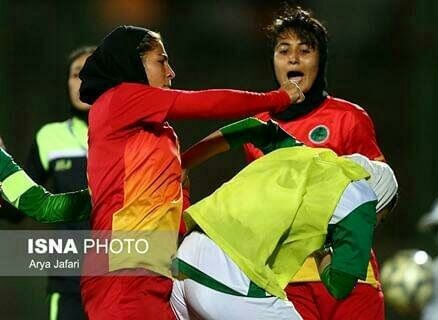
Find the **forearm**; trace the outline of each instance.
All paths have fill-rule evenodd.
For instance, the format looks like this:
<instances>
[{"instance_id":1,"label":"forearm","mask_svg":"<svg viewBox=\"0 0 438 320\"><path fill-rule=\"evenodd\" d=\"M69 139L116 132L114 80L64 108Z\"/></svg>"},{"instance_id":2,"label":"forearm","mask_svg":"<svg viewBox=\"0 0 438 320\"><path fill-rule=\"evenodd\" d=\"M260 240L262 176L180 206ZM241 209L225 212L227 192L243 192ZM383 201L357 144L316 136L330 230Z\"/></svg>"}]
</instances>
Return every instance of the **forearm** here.
<instances>
[{"instance_id":1,"label":"forearm","mask_svg":"<svg viewBox=\"0 0 438 320\"><path fill-rule=\"evenodd\" d=\"M90 196L87 190L57 195L53 195L48 192L42 187L37 185L14 161L11 156L2 149L0 149L0 172L1 194L4 199L18 209L27 215L41 222L76 221L84 220L89 217L91 210L91 205Z\"/></svg>"},{"instance_id":2,"label":"forearm","mask_svg":"<svg viewBox=\"0 0 438 320\"><path fill-rule=\"evenodd\" d=\"M317 262L320 275L322 281L330 293L337 299L344 299L353 289L358 279L365 279L371 248L373 232L376 218L375 207L375 200L363 203L335 224L329 225L326 246L330 246L329 260L326 255L329 250L321 250L315 253L314 256Z\"/></svg>"},{"instance_id":3,"label":"forearm","mask_svg":"<svg viewBox=\"0 0 438 320\"><path fill-rule=\"evenodd\" d=\"M61 194L52 194L48 192L40 186L34 186L20 196L16 205L18 209L30 217L40 222L48 223L59 222L72 222L83 221L89 219L91 211L91 201L88 189L79 191Z\"/></svg>"},{"instance_id":4,"label":"forearm","mask_svg":"<svg viewBox=\"0 0 438 320\"><path fill-rule=\"evenodd\" d=\"M204 162L210 158L220 153L228 151L230 147L228 143L220 131L215 131L214 133L208 136L202 140L191 147L182 154L182 165L184 169L190 169Z\"/></svg>"},{"instance_id":5,"label":"forearm","mask_svg":"<svg viewBox=\"0 0 438 320\"><path fill-rule=\"evenodd\" d=\"M203 118L215 118L226 119L246 117L267 111L280 111L289 105L291 101L288 94L282 90L273 91L265 93L260 93L244 91L223 89L212 89L214 90L194 91L180 91L173 104L167 116L170 119Z\"/></svg>"},{"instance_id":6,"label":"forearm","mask_svg":"<svg viewBox=\"0 0 438 320\"><path fill-rule=\"evenodd\" d=\"M331 265L327 265L324 269L320 274L320 278L324 285L332 296L339 300L346 298L350 294L354 287L357 282L357 278L349 274L339 271L332 269Z\"/></svg>"},{"instance_id":7,"label":"forearm","mask_svg":"<svg viewBox=\"0 0 438 320\"><path fill-rule=\"evenodd\" d=\"M182 155L183 167L189 169L199 164L220 153L233 149L242 147L245 143L251 143L260 148L266 153L268 153L279 148L296 146L301 144L285 132L274 122L270 121L266 123L255 118L247 118L221 128L201 141L194 145Z\"/></svg>"},{"instance_id":8,"label":"forearm","mask_svg":"<svg viewBox=\"0 0 438 320\"><path fill-rule=\"evenodd\" d=\"M268 127L265 123L253 118L247 118L223 127L194 145L182 154L182 158L183 168L189 169L197 165L220 153L225 152L231 149L239 147L248 142L251 142L259 145L268 143L270 138Z\"/></svg>"},{"instance_id":9,"label":"forearm","mask_svg":"<svg viewBox=\"0 0 438 320\"><path fill-rule=\"evenodd\" d=\"M329 292L333 296L337 299L343 299L350 293L357 281L357 278L351 275L341 272L332 269L331 265L332 259L332 250L329 246L317 251L313 254L318 270L321 280Z\"/></svg>"}]
</instances>

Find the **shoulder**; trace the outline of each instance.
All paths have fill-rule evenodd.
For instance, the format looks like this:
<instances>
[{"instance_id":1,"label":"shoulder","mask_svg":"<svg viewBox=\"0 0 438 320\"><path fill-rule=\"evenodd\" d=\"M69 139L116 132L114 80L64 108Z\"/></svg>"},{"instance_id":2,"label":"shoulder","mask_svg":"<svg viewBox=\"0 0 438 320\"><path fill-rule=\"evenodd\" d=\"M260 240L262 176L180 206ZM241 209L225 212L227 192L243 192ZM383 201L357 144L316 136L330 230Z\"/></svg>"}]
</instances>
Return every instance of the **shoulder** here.
<instances>
[{"instance_id":1,"label":"shoulder","mask_svg":"<svg viewBox=\"0 0 438 320\"><path fill-rule=\"evenodd\" d=\"M329 96L327 105L328 107L335 108L340 111L343 111L349 113L353 115L367 114L364 108L363 108L357 104L346 100L335 97Z\"/></svg>"},{"instance_id":2,"label":"shoulder","mask_svg":"<svg viewBox=\"0 0 438 320\"><path fill-rule=\"evenodd\" d=\"M342 113L345 118L352 124L360 122L372 122L370 117L366 110L357 104L351 102L346 100L334 97L329 96L328 99L329 99L326 108L330 108L338 112Z\"/></svg>"},{"instance_id":3,"label":"shoulder","mask_svg":"<svg viewBox=\"0 0 438 320\"><path fill-rule=\"evenodd\" d=\"M366 203L377 200L377 197L374 192L366 181L367 180L359 180L350 183L344 191L331 219L330 224L335 224L337 223L347 216L357 208Z\"/></svg>"},{"instance_id":4,"label":"shoulder","mask_svg":"<svg viewBox=\"0 0 438 320\"><path fill-rule=\"evenodd\" d=\"M115 91L126 91L124 90L130 91L134 91L147 90L152 88L154 88L146 84L129 82L123 82L115 87Z\"/></svg>"},{"instance_id":5,"label":"shoulder","mask_svg":"<svg viewBox=\"0 0 438 320\"><path fill-rule=\"evenodd\" d=\"M185 91L166 88L153 87L146 84L136 83L132 83L124 82L113 88L112 94L110 94L110 99L114 99L118 103L122 102L129 105L129 102L137 102L141 101L143 103L145 98L148 99L148 103L152 103L155 101L160 101L163 99L169 98L173 100L178 94ZM111 90L107 91L110 92Z\"/></svg>"},{"instance_id":6,"label":"shoulder","mask_svg":"<svg viewBox=\"0 0 438 320\"><path fill-rule=\"evenodd\" d=\"M113 88L115 94L130 94L142 92L143 93L179 93L185 91L183 90L178 90L170 88L168 88L154 87L147 84L128 82L124 82Z\"/></svg>"},{"instance_id":7,"label":"shoulder","mask_svg":"<svg viewBox=\"0 0 438 320\"><path fill-rule=\"evenodd\" d=\"M46 159L49 152L60 149L65 148L66 143L70 140L68 125L69 120L65 120L67 121L49 123L43 126L37 133L35 139L36 147L40 154L41 159Z\"/></svg>"},{"instance_id":8,"label":"shoulder","mask_svg":"<svg viewBox=\"0 0 438 320\"><path fill-rule=\"evenodd\" d=\"M124 82L120 84L107 91L106 94L109 96L127 96L134 95L137 93L147 91L152 91L154 87L150 87L149 85L138 83L136 83Z\"/></svg>"},{"instance_id":9,"label":"shoulder","mask_svg":"<svg viewBox=\"0 0 438 320\"><path fill-rule=\"evenodd\" d=\"M37 131L36 135L36 139L39 140L39 139L52 138L54 134L58 134L66 129L70 120L69 118L68 120L57 122L48 123L44 125Z\"/></svg>"}]
</instances>

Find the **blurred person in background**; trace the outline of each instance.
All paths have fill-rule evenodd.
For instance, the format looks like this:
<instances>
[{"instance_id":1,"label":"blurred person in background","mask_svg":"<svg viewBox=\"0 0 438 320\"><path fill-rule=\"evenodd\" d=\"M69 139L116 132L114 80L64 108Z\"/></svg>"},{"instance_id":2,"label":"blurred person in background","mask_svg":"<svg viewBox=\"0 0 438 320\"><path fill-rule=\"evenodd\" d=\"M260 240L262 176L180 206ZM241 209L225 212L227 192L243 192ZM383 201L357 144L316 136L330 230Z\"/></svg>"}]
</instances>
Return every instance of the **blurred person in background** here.
<instances>
[{"instance_id":1,"label":"blurred person in background","mask_svg":"<svg viewBox=\"0 0 438 320\"><path fill-rule=\"evenodd\" d=\"M56 193L61 193L83 189L87 187L86 167L87 163L88 113L91 106L79 100L79 90L81 82L79 74L87 59L96 48L92 46L84 46L76 49L68 56L67 73L67 83L70 117L65 121L46 124L37 132L25 166L27 172L37 183L45 185L50 182L50 190ZM49 276L47 289L49 297L49 320L55 320L86 319L82 306L80 292L80 277L69 277ZM57 228L61 230L74 230L89 229L89 222L58 224Z\"/></svg>"},{"instance_id":2,"label":"blurred person in background","mask_svg":"<svg viewBox=\"0 0 438 320\"><path fill-rule=\"evenodd\" d=\"M80 96L82 101L91 104L89 120L89 152L87 172L92 203L91 230L104 230L111 234L121 231L148 235L149 254L133 254L122 261L117 261L110 255L97 260L92 253L85 256L81 290L86 314L91 319L174 319L169 302L172 285L170 269L171 258L176 251L183 202L181 189L182 175L177 135L167 121L177 119L203 119L238 118L266 111L280 112L290 104L303 101L303 96L297 85L286 79L279 90L263 93L221 89L197 91L187 91L170 89L175 74L171 67L160 34L147 29L131 26L120 26L107 35L93 54L89 57L80 74L81 81ZM101 276L87 275L87 269L101 268Z\"/></svg>"},{"instance_id":3,"label":"blurred person in background","mask_svg":"<svg viewBox=\"0 0 438 320\"><path fill-rule=\"evenodd\" d=\"M422 320L436 320L438 316L438 258L433 259L433 268L434 286L433 295L431 299L424 308L422 312ZM438 199L436 199L432 207L431 211L422 217L419 222L419 229L424 232L430 232L434 236L436 245L438 245Z\"/></svg>"},{"instance_id":4,"label":"blurred person in background","mask_svg":"<svg viewBox=\"0 0 438 320\"><path fill-rule=\"evenodd\" d=\"M301 103L278 113L272 112L261 113L256 117L264 121L275 120L281 128L308 146L329 148L341 155L360 153L372 160L385 160L377 143L373 123L365 110L353 103L328 95L326 91L326 70L328 50L328 36L326 28L309 12L298 7L292 7L285 5L268 28L268 33L273 42L273 66L276 82L281 83L288 79L296 82L307 98ZM350 319L377 320L384 319L384 306L383 295L379 281L379 273L376 257L372 252L366 280L360 282L346 299L339 301L332 297L321 282L314 259L309 258L286 289L288 296L304 319ZM262 156L264 152L249 143L245 148L246 157L249 162Z\"/></svg>"}]
</instances>

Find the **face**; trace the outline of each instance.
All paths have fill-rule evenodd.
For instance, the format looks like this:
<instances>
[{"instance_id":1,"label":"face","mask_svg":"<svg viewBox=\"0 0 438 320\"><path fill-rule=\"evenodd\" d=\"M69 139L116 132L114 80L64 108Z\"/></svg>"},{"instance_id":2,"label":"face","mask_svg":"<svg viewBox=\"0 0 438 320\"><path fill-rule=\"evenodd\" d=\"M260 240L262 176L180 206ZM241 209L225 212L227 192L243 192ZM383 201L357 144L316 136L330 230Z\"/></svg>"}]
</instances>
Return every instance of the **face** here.
<instances>
[{"instance_id":1,"label":"face","mask_svg":"<svg viewBox=\"0 0 438 320\"><path fill-rule=\"evenodd\" d=\"M171 80L175 77L175 73L170 66L167 54L161 41L158 42L154 49L145 53L142 57L142 61L147 77L150 86L154 87L167 88L171 87Z\"/></svg>"},{"instance_id":2,"label":"face","mask_svg":"<svg viewBox=\"0 0 438 320\"><path fill-rule=\"evenodd\" d=\"M297 83L303 93L307 93L311 88L317 77L319 66L319 53L317 48L311 48L310 45L301 41L293 31L286 31L277 39L277 43L274 49L274 67L276 78L279 84L283 83L289 79Z\"/></svg>"},{"instance_id":3,"label":"face","mask_svg":"<svg viewBox=\"0 0 438 320\"><path fill-rule=\"evenodd\" d=\"M84 111L88 110L91 106L82 102L79 98L79 90L81 83L81 81L79 77L79 73L84 66L86 59L92 54L84 54L75 59L70 66L69 72L68 85L70 100L72 104L76 109Z\"/></svg>"}]
</instances>

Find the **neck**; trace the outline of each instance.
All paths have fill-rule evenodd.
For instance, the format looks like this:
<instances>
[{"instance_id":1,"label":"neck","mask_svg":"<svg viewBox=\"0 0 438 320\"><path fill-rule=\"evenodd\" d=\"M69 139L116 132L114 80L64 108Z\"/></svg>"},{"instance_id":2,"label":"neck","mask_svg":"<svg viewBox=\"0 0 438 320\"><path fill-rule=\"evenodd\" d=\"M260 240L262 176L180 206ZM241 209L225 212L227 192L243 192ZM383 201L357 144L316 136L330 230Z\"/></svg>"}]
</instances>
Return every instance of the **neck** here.
<instances>
[{"instance_id":1,"label":"neck","mask_svg":"<svg viewBox=\"0 0 438 320\"><path fill-rule=\"evenodd\" d=\"M83 121L88 125L88 110L80 110L72 106L71 105L71 110L70 108L71 114L72 116L77 118Z\"/></svg>"},{"instance_id":2,"label":"neck","mask_svg":"<svg viewBox=\"0 0 438 320\"><path fill-rule=\"evenodd\" d=\"M328 95L325 89L325 81L317 81L312 87L305 95L305 99L302 103L290 105L287 109L281 112L272 114L273 119L284 120L292 120L300 117L305 115L309 113L318 107L326 99Z\"/></svg>"}]
</instances>

